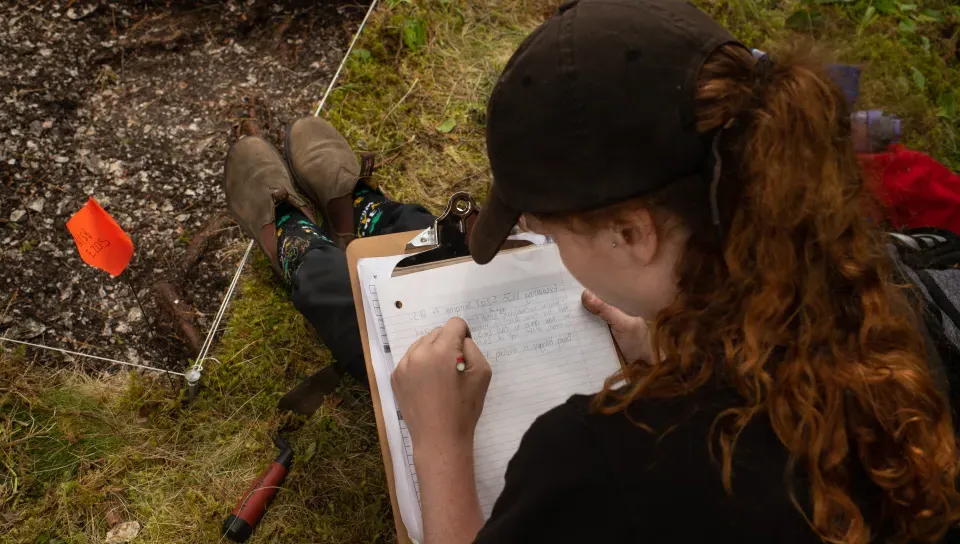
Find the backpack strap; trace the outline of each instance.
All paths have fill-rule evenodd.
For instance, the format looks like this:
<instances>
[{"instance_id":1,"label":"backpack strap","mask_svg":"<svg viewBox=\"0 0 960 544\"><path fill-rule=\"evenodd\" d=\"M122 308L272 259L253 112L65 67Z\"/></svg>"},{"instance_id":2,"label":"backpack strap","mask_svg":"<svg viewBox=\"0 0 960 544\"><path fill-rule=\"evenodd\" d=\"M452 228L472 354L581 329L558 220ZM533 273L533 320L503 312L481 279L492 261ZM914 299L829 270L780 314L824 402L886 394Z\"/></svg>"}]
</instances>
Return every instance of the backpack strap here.
<instances>
[{"instance_id":1,"label":"backpack strap","mask_svg":"<svg viewBox=\"0 0 960 544\"><path fill-rule=\"evenodd\" d=\"M930 269L942 269L957 268L960 263L960 237L949 231L933 227L903 229L899 232L889 233L890 240L896 248L901 261L913 270Z\"/></svg>"},{"instance_id":2,"label":"backpack strap","mask_svg":"<svg viewBox=\"0 0 960 544\"><path fill-rule=\"evenodd\" d=\"M951 405L951 409L956 415L960 409L960 354L947 336L943 324L943 313L937 308L938 304L926 296L912 278L916 277L926 286L925 281L919 278L919 271L911 270L894 257L893 278L896 283L907 287L905 292L911 308L916 311L915 320L925 344L928 367L938 388ZM946 299L946 296L933 279L927 274L928 281L934 284L940 294Z\"/></svg>"},{"instance_id":3,"label":"backpack strap","mask_svg":"<svg viewBox=\"0 0 960 544\"><path fill-rule=\"evenodd\" d=\"M960 311L950 300L937 282L931 276L927 270L914 270L914 272L927 291L929 295L939 310L941 310L958 330L960 330Z\"/></svg>"}]
</instances>

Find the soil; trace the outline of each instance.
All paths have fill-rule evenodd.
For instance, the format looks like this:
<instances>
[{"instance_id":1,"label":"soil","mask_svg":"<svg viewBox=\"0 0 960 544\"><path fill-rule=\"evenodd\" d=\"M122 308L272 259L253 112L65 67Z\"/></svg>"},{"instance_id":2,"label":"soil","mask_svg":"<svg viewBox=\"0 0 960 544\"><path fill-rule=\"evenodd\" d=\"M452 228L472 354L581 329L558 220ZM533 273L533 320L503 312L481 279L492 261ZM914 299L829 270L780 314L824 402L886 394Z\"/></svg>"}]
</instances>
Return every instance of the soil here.
<instances>
[{"instance_id":1,"label":"soil","mask_svg":"<svg viewBox=\"0 0 960 544\"><path fill-rule=\"evenodd\" d=\"M221 165L229 146L251 120L275 143L287 122L311 112L335 70L367 6L340 2L239 0L209 1L127 1L65 0L58 2L17 0L0 7L0 336L154 366L182 370L193 352L187 321L204 337L247 243L231 220L226 220ZM131 236L136 247L128 278L139 294L142 313L127 282L84 264L64 224L92 195ZM159 294L171 289L182 320L170 313ZM60 361L48 352L42 361Z\"/></svg>"}]
</instances>

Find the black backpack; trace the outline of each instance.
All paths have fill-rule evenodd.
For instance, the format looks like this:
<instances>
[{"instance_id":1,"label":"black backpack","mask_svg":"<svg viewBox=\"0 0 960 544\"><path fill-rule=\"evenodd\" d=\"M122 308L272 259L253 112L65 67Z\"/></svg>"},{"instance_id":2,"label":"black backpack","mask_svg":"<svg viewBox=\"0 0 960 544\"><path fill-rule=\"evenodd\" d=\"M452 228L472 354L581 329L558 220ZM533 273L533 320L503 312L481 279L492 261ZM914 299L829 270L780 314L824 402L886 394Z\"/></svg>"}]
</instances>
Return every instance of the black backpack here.
<instances>
[{"instance_id":1,"label":"black backpack","mask_svg":"<svg viewBox=\"0 0 960 544\"><path fill-rule=\"evenodd\" d=\"M927 343L928 358L931 370L948 398L955 417L960 414L960 237L949 231L930 227L909 229L889 234L889 239L895 250L896 274L903 283L910 285L913 301L921 310Z\"/></svg>"}]
</instances>

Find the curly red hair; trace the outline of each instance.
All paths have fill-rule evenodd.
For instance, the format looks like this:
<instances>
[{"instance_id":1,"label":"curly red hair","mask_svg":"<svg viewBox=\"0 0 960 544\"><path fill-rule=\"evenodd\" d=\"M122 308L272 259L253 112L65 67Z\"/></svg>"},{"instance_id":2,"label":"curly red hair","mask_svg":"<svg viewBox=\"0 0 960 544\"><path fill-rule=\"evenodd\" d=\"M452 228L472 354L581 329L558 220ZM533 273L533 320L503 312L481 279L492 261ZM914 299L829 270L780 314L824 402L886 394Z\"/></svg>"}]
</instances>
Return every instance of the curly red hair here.
<instances>
[{"instance_id":1,"label":"curly red hair","mask_svg":"<svg viewBox=\"0 0 960 544\"><path fill-rule=\"evenodd\" d=\"M900 541L935 541L958 519L958 449L949 407L930 374L918 322L902 288L892 281L890 263L850 140L849 112L844 97L810 49L802 46L778 55L764 78L757 78L756 61L747 50L730 44L713 54L700 73L697 92L697 131L713 135L723 128L719 149L722 159L719 201L722 238L710 218L708 203L689 196L706 193L702 179L680 181L659 193L597 210L541 220L607 226L625 211L643 206L659 218L678 218L691 233L677 270L679 295L652 323L653 352L664 355L659 364L631 364L609 379L595 406L606 412L621 411L637 398L672 397L690 393L715 377L736 388L744 403L719 414L710 441L719 444L723 484L732 493L732 458L738 435L754 417L765 417L791 456L787 477L800 468L809 482L810 505L798 508L821 538L830 542L867 543L882 527ZM853 470L865 472L882 498L883 519L867 522L849 488Z\"/></svg>"}]
</instances>

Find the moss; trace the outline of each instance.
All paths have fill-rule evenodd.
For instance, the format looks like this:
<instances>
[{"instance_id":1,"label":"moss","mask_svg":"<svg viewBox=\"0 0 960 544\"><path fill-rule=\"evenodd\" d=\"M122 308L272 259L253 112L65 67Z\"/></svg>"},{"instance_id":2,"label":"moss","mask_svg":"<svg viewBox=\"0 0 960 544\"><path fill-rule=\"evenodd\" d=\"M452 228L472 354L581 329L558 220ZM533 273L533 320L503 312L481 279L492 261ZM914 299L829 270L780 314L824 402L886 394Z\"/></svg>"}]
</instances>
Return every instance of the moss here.
<instances>
[{"instance_id":1,"label":"moss","mask_svg":"<svg viewBox=\"0 0 960 544\"><path fill-rule=\"evenodd\" d=\"M275 402L301 379L333 361L275 279L265 260L258 256L244 278L214 353L219 362L207 362L200 399L188 405L180 383L131 373L95 380L63 372L52 374L41 369L20 349L0 351L0 542L101 542L111 515L140 521L144 528L137 543L219 542L219 524L252 480L276 455L268 437L281 425ZM359 151L375 151L379 164L377 180L395 199L420 202L437 212L452 191L463 189L482 197L491 175L484 151L485 103L496 77L519 42L559 1L480 0L469 2L387 1L374 15L326 108L326 115ZM901 16L881 15L867 27L862 23L869 1L802 3L794 0L699 0L699 4L751 46L767 49L784 40L811 37L844 61L865 66L860 106L883 108L905 118L906 142L959 169L958 118L949 98L960 89L960 68L956 59L957 21L919 24L914 33L900 32ZM251 542L391 542L393 526L370 397L359 384L346 383L315 416L298 422L288 435L297 457L285 486ZM816 23L797 31L786 24L797 9L816 9ZM922 1L922 8L948 4Z\"/></svg>"}]
</instances>

